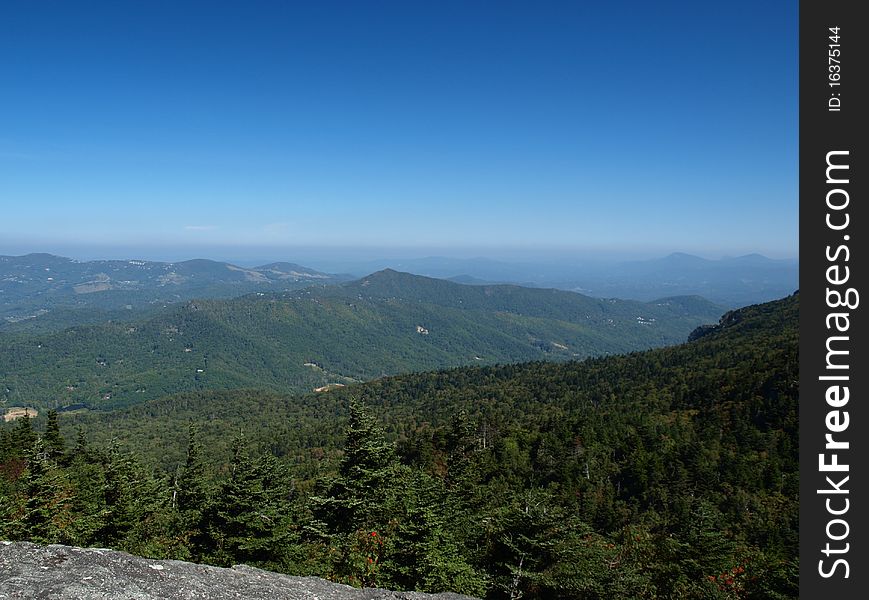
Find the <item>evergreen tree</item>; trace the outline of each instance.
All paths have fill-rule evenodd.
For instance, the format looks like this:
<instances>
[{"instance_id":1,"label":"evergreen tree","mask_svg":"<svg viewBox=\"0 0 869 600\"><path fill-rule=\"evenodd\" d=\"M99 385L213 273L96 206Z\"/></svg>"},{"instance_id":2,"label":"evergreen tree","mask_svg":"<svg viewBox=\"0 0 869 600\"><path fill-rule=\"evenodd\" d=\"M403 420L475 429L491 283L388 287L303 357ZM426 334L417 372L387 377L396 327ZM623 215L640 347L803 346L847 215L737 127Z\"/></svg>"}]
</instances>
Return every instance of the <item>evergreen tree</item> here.
<instances>
[{"instance_id":1,"label":"evergreen tree","mask_svg":"<svg viewBox=\"0 0 869 600\"><path fill-rule=\"evenodd\" d=\"M38 436L33 429L30 415L28 413L16 419L14 427L11 434L11 452L13 456L24 457L31 451Z\"/></svg>"},{"instance_id":2,"label":"evergreen tree","mask_svg":"<svg viewBox=\"0 0 869 600\"><path fill-rule=\"evenodd\" d=\"M324 484L325 494L311 498L313 520L307 529L319 542L326 544L332 557L332 569L337 579L356 585L373 586L378 585L377 570L384 550L385 540L390 521L396 510L397 492L403 483L398 479L399 465L393 445L388 443L361 401L352 397L343 455L339 464L337 475Z\"/></svg>"},{"instance_id":3,"label":"evergreen tree","mask_svg":"<svg viewBox=\"0 0 869 600\"><path fill-rule=\"evenodd\" d=\"M141 500L138 487L138 477L132 459L121 451L118 441L114 439L105 458L104 468L101 525L96 537L111 547L123 547L128 534L142 516L137 509L137 503Z\"/></svg>"},{"instance_id":4,"label":"evergreen tree","mask_svg":"<svg viewBox=\"0 0 869 600\"><path fill-rule=\"evenodd\" d=\"M401 589L411 589L435 593L449 591L478 596L484 595L488 578L470 565L457 538L451 531L449 524L454 515L448 513L447 493L441 481L422 472L405 469L401 477L402 486L399 496L399 509L396 513L389 537L390 544L383 558L384 584Z\"/></svg>"},{"instance_id":5,"label":"evergreen tree","mask_svg":"<svg viewBox=\"0 0 869 600\"><path fill-rule=\"evenodd\" d=\"M209 499L208 479L203 454L203 447L199 439L199 431L196 424L190 423L188 431L189 438L185 464L175 479L173 502L179 516L182 537L186 540L191 556L195 560L200 560L208 551L210 547L206 529L205 513Z\"/></svg>"},{"instance_id":6,"label":"evergreen tree","mask_svg":"<svg viewBox=\"0 0 869 600\"><path fill-rule=\"evenodd\" d=\"M108 459L101 453L86 447L81 429L80 430L76 445L70 452L65 462L69 480L76 492L70 509L78 516L71 525L70 538L74 545L87 547L95 545L108 546L99 536L105 520L105 465Z\"/></svg>"},{"instance_id":7,"label":"evergreen tree","mask_svg":"<svg viewBox=\"0 0 869 600\"><path fill-rule=\"evenodd\" d=\"M60 431L58 420L58 414L56 410L49 410L47 414L47 420L46 429L43 438L47 459L57 462L60 458L64 456L66 450L64 439Z\"/></svg>"},{"instance_id":8,"label":"evergreen tree","mask_svg":"<svg viewBox=\"0 0 869 600\"><path fill-rule=\"evenodd\" d=\"M625 550L593 530L560 502L552 489L530 489L518 495L506 506L497 510L490 521L488 554L485 561L495 583L489 595L493 598L578 598L587 600L654 598L654 588L648 576L643 573L650 566L630 559Z\"/></svg>"},{"instance_id":9,"label":"evergreen tree","mask_svg":"<svg viewBox=\"0 0 869 600\"><path fill-rule=\"evenodd\" d=\"M398 463L393 445L386 442L380 430L362 402L354 398L350 402L350 414L343 451L337 474L329 484L325 495L314 499L314 513L316 518L326 526L328 532L332 534L346 534L363 530L371 530L384 525L391 507L395 482L394 476Z\"/></svg>"},{"instance_id":10,"label":"evergreen tree","mask_svg":"<svg viewBox=\"0 0 869 600\"><path fill-rule=\"evenodd\" d=\"M451 421L446 441L447 461L447 485L451 487L466 484L473 482L478 474L474 471L475 464L474 460L479 447L476 436L476 430L466 411L463 409L454 415Z\"/></svg>"},{"instance_id":11,"label":"evergreen tree","mask_svg":"<svg viewBox=\"0 0 869 600\"><path fill-rule=\"evenodd\" d=\"M72 494L63 479L62 474L53 469L48 458L42 440L37 438L27 456L27 469L24 479L24 494L26 499L22 512L13 527L17 538L45 544L64 542L64 529L71 518L68 511Z\"/></svg>"},{"instance_id":12,"label":"evergreen tree","mask_svg":"<svg viewBox=\"0 0 869 600\"><path fill-rule=\"evenodd\" d=\"M214 562L228 566L239 563L272 566L279 564L288 539L289 499L289 482L283 468L273 456L265 455L255 460L250 458L246 450L244 438L240 435L234 442L232 460L229 479L222 484L208 512L208 527L215 546Z\"/></svg>"},{"instance_id":13,"label":"evergreen tree","mask_svg":"<svg viewBox=\"0 0 869 600\"><path fill-rule=\"evenodd\" d=\"M66 462L70 464L76 461L88 462L92 462L94 458L92 450L88 443L83 427L79 426L76 432L76 437L75 444L69 452Z\"/></svg>"}]
</instances>

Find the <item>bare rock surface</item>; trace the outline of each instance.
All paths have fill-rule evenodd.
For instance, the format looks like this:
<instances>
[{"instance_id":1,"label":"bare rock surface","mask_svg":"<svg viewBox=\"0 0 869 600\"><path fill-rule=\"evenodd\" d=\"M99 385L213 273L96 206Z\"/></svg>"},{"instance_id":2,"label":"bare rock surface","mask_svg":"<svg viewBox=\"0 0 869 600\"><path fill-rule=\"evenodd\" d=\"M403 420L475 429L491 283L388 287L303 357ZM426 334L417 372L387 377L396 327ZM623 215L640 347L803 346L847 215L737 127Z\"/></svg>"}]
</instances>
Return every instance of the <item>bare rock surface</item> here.
<instances>
[{"instance_id":1,"label":"bare rock surface","mask_svg":"<svg viewBox=\"0 0 869 600\"><path fill-rule=\"evenodd\" d=\"M25 542L0 542L0 599L151 600L227 600L231 599L266 600L473 600L466 596L452 593L430 594L415 592L394 592L375 588L358 589L313 577L298 577L282 575L246 566L221 568L171 560L151 560L116 551L103 549L88 549L58 545L42 546Z\"/></svg>"}]
</instances>

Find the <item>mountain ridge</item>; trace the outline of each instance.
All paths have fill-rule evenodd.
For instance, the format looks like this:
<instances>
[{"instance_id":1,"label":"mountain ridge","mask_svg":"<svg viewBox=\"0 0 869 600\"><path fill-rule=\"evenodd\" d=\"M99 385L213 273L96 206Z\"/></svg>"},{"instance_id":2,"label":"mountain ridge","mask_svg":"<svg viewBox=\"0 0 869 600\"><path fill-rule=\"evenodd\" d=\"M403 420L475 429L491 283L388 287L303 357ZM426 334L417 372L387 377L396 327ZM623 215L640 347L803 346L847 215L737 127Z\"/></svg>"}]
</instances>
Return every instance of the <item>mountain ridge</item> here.
<instances>
[{"instance_id":1,"label":"mountain ridge","mask_svg":"<svg viewBox=\"0 0 869 600\"><path fill-rule=\"evenodd\" d=\"M271 263L257 267L247 268L225 262L199 258L175 262L147 261L134 259L81 261L48 254L32 254L21 256L0 256L0 329L59 329L65 326L111 320L135 320L137 312L154 310L167 305L194 298L228 298L264 290L290 290L323 283L334 283L347 280L349 276L328 274L293 263Z\"/></svg>"},{"instance_id":2,"label":"mountain ridge","mask_svg":"<svg viewBox=\"0 0 869 600\"><path fill-rule=\"evenodd\" d=\"M691 298L654 303L596 299L565 291L504 286L470 286L393 271L386 271L338 286L316 286L288 292L256 293L228 300L189 300L141 321L79 326L52 334L6 336L7 351L0 358L0 400L13 406L28 402L50 407L81 404L96 408L136 403L174 392L204 389L262 386L272 390L301 391L410 371L420 371L474 364L508 363L539 359L565 360L632 351L681 342L699 325L716 321L724 309L706 301Z\"/></svg>"},{"instance_id":3,"label":"mountain ridge","mask_svg":"<svg viewBox=\"0 0 869 600\"><path fill-rule=\"evenodd\" d=\"M141 473L156 471L157 479L136 488L170 501L173 478L187 462L185 448L208 448L205 462L214 501L234 482L228 467L238 462L238 436L242 431L255 461L278 461L292 473L293 504L280 510L293 519L287 532L322 531L321 521L304 516L321 508L323 491L342 500L347 480L341 467L358 443L350 436L362 402L387 434L365 434L377 449L394 444L405 477L362 487L365 500L379 506L392 488L412 506L444 506L428 498L451 498L442 517L402 507L362 526L363 535L396 541L394 558L405 555L407 535L417 536L419 524L443 523L446 540L459 540L457 557L476 570L478 579L451 579L450 588L490 597L516 583L514 565L525 565L524 598L551 598L581 590L597 598L675 597L710 598L733 580L746 597L796 597L799 493L798 445L799 295L741 309L724 320L725 326L694 342L640 352L562 363L539 361L402 374L318 394L284 396L259 390L201 391L176 395L114 412L62 415L59 425L69 441L81 430L73 456L109 447L104 469L130 456L142 462ZM302 537L264 539L271 550L250 564L296 574L336 574L321 558L335 555L320 540ZM186 557L187 546L171 546L156 523L141 518L122 539L123 549L158 548L161 556ZM17 425L0 428L1 446L16 455L25 430ZM64 523L87 523L100 507L66 508ZM148 500L136 505L160 518L167 510ZM390 582L406 580L385 570L395 563L384 559L382 575ZM89 539L90 529L71 528L71 539ZM206 559L220 565L235 564L221 553ZM41 414L34 426L48 437L46 418ZM219 529L207 547L222 548ZM544 547L562 548L558 553L537 552ZM415 583L397 583L399 589L414 589ZM627 559L624 569L606 566ZM324 478L341 486L321 487ZM89 461L77 460L78 468L91 467ZM519 531L523 545L511 545ZM244 548L231 556L251 556Z\"/></svg>"}]
</instances>

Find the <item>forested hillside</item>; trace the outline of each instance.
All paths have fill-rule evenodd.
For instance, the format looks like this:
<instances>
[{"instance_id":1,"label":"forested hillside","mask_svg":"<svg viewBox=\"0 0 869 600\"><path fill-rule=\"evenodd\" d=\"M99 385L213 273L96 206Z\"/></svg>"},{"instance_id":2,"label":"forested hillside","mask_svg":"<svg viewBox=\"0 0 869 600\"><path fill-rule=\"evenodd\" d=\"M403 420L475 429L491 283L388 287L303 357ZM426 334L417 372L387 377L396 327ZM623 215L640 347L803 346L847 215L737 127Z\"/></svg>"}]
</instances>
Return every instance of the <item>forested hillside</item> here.
<instances>
[{"instance_id":1,"label":"forested hillside","mask_svg":"<svg viewBox=\"0 0 869 600\"><path fill-rule=\"evenodd\" d=\"M242 562L294 574L317 574L356 584L434 591L447 589L494 598L783 598L797 597L798 433L798 300L798 296L736 311L692 343L645 352L557 364L541 362L402 375L301 398L254 391L186 393L107 414L40 416L35 432L26 418L3 428L0 449L0 494L4 511L0 537L82 545L106 545L149 556L193 559L220 565Z\"/></svg>"},{"instance_id":2,"label":"forested hillside","mask_svg":"<svg viewBox=\"0 0 869 600\"><path fill-rule=\"evenodd\" d=\"M143 322L118 322L72 328L54 334L0 334L0 400L7 406L117 408L185 391L254 387L281 392L306 392L319 387L368 380L385 375L477 364L509 363L533 360L567 360L643 349L681 342L696 325L717 321L723 309L698 297L672 298L649 303L595 299L568 292L505 286L471 286L387 271L345 285L312 287L282 294L258 293L230 300L195 300L165 311Z\"/></svg>"},{"instance_id":3,"label":"forested hillside","mask_svg":"<svg viewBox=\"0 0 869 600\"><path fill-rule=\"evenodd\" d=\"M139 260L105 260L79 261L49 254L29 254L22 256L0 256L0 331L50 332L76 325L104 322L110 320L135 320L166 305L195 298L230 298L253 292L291 290L318 284L340 282L350 277L323 273L292 263L273 263L251 268L244 268L228 263L202 259L188 260L174 263Z\"/></svg>"}]
</instances>

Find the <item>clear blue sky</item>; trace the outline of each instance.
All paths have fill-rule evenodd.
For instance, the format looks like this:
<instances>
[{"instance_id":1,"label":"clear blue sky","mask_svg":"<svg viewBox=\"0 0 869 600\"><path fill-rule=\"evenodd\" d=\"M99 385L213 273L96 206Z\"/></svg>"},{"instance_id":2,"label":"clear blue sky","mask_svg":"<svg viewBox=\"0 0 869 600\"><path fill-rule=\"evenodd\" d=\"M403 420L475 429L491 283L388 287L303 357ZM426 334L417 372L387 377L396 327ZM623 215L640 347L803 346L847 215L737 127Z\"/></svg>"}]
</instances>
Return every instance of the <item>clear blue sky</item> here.
<instances>
[{"instance_id":1,"label":"clear blue sky","mask_svg":"<svg viewBox=\"0 0 869 600\"><path fill-rule=\"evenodd\" d=\"M773 256L797 255L798 2L254 2L53 2L11 1L0 6L0 253L88 246L163 247L208 248L242 246L463 247L478 255L486 248L595 248L716 255L758 251Z\"/></svg>"}]
</instances>

